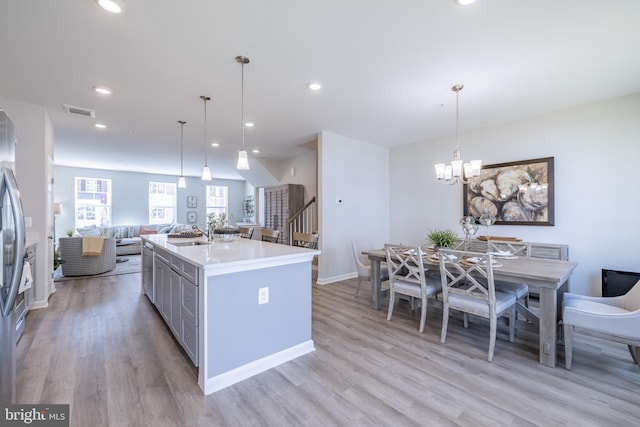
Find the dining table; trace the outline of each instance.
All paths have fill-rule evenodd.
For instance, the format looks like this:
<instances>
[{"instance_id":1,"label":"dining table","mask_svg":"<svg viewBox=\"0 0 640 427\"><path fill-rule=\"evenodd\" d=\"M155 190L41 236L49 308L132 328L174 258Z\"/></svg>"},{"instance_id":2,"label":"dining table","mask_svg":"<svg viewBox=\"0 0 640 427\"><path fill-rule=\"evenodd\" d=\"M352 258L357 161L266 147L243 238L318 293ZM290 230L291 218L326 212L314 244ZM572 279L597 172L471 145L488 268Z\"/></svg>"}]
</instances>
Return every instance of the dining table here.
<instances>
[{"instance_id":1,"label":"dining table","mask_svg":"<svg viewBox=\"0 0 640 427\"><path fill-rule=\"evenodd\" d=\"M494 278L498 280L517 283L527 283L530 289L539 293L539 309L536 313L518 302L517 308L518 312L524 315L528 321L538 325L539 329L539 363L544 366L555 367L557 358L557 329L562 300L562 295L566 289L569 277L578 263L562 260L518 256L501 258L498 266L493 268ZM386 261L386 254L384 249L376 249L361 252L370 260L372 291L372 308L379 309L382 296L381 290L380 269L381 263ZM438 270L437 261L428 262L430 257L426 256L427 261L426 265Z\"/></svg>"}]
</instances>

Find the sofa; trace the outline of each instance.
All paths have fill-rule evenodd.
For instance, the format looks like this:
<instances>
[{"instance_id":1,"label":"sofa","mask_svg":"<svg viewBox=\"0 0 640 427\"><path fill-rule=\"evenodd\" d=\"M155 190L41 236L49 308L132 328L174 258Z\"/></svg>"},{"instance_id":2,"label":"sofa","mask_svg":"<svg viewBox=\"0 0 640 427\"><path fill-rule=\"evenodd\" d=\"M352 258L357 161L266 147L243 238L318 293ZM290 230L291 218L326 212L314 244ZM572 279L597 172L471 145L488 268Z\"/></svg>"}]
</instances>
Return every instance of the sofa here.
<instances>
[{"instance_id":1,"label":"sofa","mask_svg":"<svg viewBox=\"0 0 640 427\"><path fill-rule=\"evenodd\" d=\"M181 224L173 224L156 224L134 225L100 227L94 225L77 229L73 232L72 237L102 237L115 239L116 243L116 256L141 254L141 234L166 234L181 231L185 226Z\"/></svg>"},{"instance_id":2,"label":"sofa","mask_svg":"<svg viewBox=\"0 0 640 427\"><path fill-rule=\"evenodd\" d=\"M102 249L100 255L96 256L82 256L83 247L82 238L67 237L59 239L59 244L60 258L64 261L61 266L63 276L83 276L100 274L115 269L116 265L116 239L110 238L105 238L102 244Z\"/></svg>"}]
</instances>

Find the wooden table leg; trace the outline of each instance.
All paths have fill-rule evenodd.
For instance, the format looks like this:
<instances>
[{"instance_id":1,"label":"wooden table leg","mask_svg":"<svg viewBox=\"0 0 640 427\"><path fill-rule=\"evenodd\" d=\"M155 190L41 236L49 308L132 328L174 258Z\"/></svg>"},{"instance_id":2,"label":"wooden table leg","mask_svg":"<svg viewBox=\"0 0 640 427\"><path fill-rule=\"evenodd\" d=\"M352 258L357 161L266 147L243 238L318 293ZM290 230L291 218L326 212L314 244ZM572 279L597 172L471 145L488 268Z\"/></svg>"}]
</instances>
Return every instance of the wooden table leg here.
<instances>
[{"instance_id":1,"label":"wooden table leg","mask_svg":"<svg viewBox=\"0 0 640 427\"><path fill-rule=\"evenodd\" d=\"M539 317L539 356L540 364L551 367L555 367L556 363L557 317L557 292L555 288L539 288L539 296L540 310Z\"/></svg>"},{"instance_id":2,"label":"wooden table leg","mask_svg":"<svg viewBox=\"0 0 640 427\"><path fill-rule=\"evenodd\" d=\"M371 278L372 290L372 308L376 309L376 310L380 308L381 292L380 269L380 261L375 259L370 259Z\"/></svg>"}]
</instances>

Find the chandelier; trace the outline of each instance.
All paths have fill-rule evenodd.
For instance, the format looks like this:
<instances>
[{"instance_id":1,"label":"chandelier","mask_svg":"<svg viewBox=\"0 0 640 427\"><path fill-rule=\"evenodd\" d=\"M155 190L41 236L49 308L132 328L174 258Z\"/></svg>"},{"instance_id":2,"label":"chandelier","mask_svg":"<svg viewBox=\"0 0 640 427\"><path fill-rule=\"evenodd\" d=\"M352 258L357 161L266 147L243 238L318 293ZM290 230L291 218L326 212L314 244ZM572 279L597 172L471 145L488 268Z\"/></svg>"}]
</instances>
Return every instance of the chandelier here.
<instances>
[{"instance_id":1,"label":"chandelier","mask_svg":"<svg viewBox=\"0 0 640 427\"><path fill-rule=\"evenodd\" d=\"M448 166L443 163L435 164L436 177L441 183L448 184L467 183L466 179L479 176L482 160L473 160L468 163L464 163L461 159L459 144L459 101L458 99L459 93L465 85L457 84L450 89L456 93L456 147L454 151L453 159Z\"/></svg>"}]
</instances>

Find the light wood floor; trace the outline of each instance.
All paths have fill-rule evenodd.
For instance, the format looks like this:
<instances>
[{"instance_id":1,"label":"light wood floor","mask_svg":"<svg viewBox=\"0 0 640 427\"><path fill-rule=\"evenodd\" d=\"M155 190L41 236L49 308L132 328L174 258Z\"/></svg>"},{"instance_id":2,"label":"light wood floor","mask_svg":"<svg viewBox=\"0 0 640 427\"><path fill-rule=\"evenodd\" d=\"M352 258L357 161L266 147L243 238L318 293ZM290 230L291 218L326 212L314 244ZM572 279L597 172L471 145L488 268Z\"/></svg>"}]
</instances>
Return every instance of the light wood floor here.
<instances>
[{"instance_id":1,"label":"light wood floor","mask_svg":"<svg viewBox=\"0 0 640 427\"><path fill-rule=\"evenodd\" d=\"M139 291L139 273L58 283L48 308L30 312L25 332L18 346L17 403L67 403L71 405L71 426L431 426L448 425L483 426L514 425L626 426L637 425L640 418L640 371L632 362L626 347L584 337L576 339L572 372L566 370L560 349L560 365L554 369L540 366L537 360L537 337L529 325L521 323L516 343L508 343L506 326L500 330L493 363L486 362L489 328L483 320L476 320L466 330L459 319L451 319L446 344L440 344L441 310L431 305L424 334L418 334L419 313L412 314L404 301L396 308L392 321L386 321L386 310L370 310L366 288L354 299L355 279L313 288L313 335L316 351L209 396L203 396L197 385L196 373L149 302Z\"/></svg>"}]
</instances>

